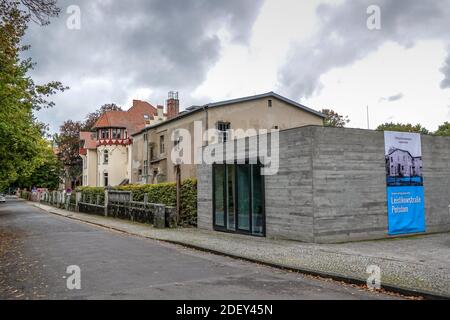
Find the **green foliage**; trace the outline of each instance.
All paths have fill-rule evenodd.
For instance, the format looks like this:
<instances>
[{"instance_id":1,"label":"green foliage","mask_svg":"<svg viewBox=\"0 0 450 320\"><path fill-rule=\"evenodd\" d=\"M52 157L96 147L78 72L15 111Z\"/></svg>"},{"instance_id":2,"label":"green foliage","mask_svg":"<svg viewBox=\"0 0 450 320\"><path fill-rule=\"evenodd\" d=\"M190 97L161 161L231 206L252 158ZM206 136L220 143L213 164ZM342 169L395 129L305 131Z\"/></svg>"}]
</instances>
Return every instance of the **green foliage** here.
<instances>
[{"instance_id":1,"label":"green foliage","mask_svg":"<svg viewBox=\"0 0 450 320\"><path fill-rule=\"evenodd\" d=\"M190 225L197 226L197 179L188 179L183 181L181 191L181 202L180 225Z\"/></svg>"},{"instance_id":2,"label":"green foliage","mask_svg":"<svg viewBox=\"0 0 450 320\"><path fill-rule=\"evenodd\" d=\"M23 190L21 190L20 193L20 198L27 200L29 200L31 196L31 192Z\"/></svg>"},{"instance_id":3,"label":"green foliage","mask_svg":"<svg viewBox=\"0 0 450 320\"><path fill-rule=\"evenodd\" d=\"M79 155L79 134L82 127L82 123L70 120L66 120L60 127L60 132L54 136L54 141L58 148L58 157L64 166L66 178L72 181L76 181L81 179L82 171L82 159Z\"/></svg>"},{"instance_id":4,"label":"green foliage","mask_svg":"<svg viewBox=\"0 0 450 320\"><path fill-rule=\"evenodd\" d=\"M325 115L324 124L324 126L331 127L345 127L350 121L347 116L345 116L341 115L334 111L330 109L323 109L322 108L321 113Z\"/></svg>"},{"instance_id":5,"label":"green foliage","mask_svg":"<svg viewBox=\"0 0 450 320\"><path fill-rule=\"evenodd\" d=\"M97 198L98 195L100 199L100 204L103 205L104 203L104 196L105 192L103 187L79 187L75 190L80 191L81 191L82 195L82 199L86 199L84 200L90 202L91 200L95 202Z\"/></svg>"},{"instance_id":6,"label":"green foliage","mask_svg":"<svg viewBox=\"0 0 450 320\"><path fill-rule=\"evenodd\" d=\"M167 206L176 206L176 183L159 183L161 184L141 185L131 185L115 187L112 190L129 191L133 192L133 200L142 202L144 199L144 194L148 194L148 203L163 204ZM181 193L181 211L179 219L179 225L196 225L197 217L197 179L187 179L182 182ZM104 188L100 187L79 187L76 191L81 191L88 199L91 195L95 201L97 195L101 195L102 202L104 198Z\"/></svg>"},{"instance_id":7,"label":"green foliage","mask_svg":"<svg viewBox=\"0 0 450 320\"><path fill-rule=\"evenodd\" d=\"M15 184L20 188L27 188L31 190L34 187L40 188L57 189L60 181L60 174L62 169L62 165L54 153L52 148L48 145L43 151L41 164L38 166L36 168L30 176L21 176Z\"/></svg>"},{"instance_id":8,"label":"green foliage","mask_svg":"<svg viewBox=\"0 0 450 320\"><path fill-rule=\"evenodd\" d=\"M52 94L67 89L58 82L53 82L43 85L37 85L27 73L34 67L30 59L21 59L21 53L29 47L22 45L21 41L24 35L31 16L41 12L38 8L30 13L25 12L17 1L0 0L0 156L0 190L21 178L29 178L35 170L44 164L46 160L47 144L43 137L44 126L36 121L33 114L34 111L53 106L53 102L45 100ZM31 5L35 1L27 1Z\"/></svg>"},{"instance_id":9,"label":"green foliage","mask_svg":"<svg viewBox=\"0 0 450 320\"><path fill-rule=\"evenodd\" d=\"M430 134L429 130L428 130L421 125L420 124L414 125L413 125L409 123L407 124L395 123L390 122L392 123L386 123L378 126L376 130L383 131L392 131L405 132L409 132L425 134Z\"/></svg>"},{"instance_id":10,"label":"green foliage","mask_svg":"<svg viewBox=\"0 0 450 320\"><path fill-rule=\"evenodd\" d=\"M434 131L434 135L441 136L450 136L450 122L443 122L445 123L441 125L435 133Z\"/></svg>"}]
</instances>

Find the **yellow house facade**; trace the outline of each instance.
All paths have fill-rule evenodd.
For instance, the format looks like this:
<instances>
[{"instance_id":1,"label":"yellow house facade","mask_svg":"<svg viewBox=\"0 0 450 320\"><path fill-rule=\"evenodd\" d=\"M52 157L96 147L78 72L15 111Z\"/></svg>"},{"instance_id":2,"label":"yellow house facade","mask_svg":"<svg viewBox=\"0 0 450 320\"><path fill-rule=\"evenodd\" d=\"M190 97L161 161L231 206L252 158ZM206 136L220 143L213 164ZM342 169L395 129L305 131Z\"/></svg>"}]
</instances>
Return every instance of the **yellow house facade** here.
<instances>
[{"instance_id":1,"label":"yellow house facade","mask_svg":"<svg viewBox=\"0 0 450 320\"><path fill-rule=\"evenodd\" d=\"M132 135L131 183L147 184L176 181L176 165L171 158L171 153L177 142L176 137L176 130L185 129L190 133L192 149L204 146L210 143L223 142L241 138L248 133L248 129L259 130L264 129L268 130L275 129L281 130L310 125L323 125L324 115L318 112L273 92L268 93L191 107L176 116L165 121L145 128ZM180 170L181 180L197 177L196 166L194 162L194 151L192 150L190 164L180 164ZM214 137L209 136L205 138L201 145L195 145L194 138L197 130L203 133L212 128L218 130L221 141L215 141Z\"/></svg>"},{"instance_id":2,"label":"yellow house facade","mask_svg":"<svg viewBox=\"0 0 450 320\"><path fill-rule=\"evenodd\" d=\"M253 130L268 130L282 130L310 125L323 125L323 114L273 92L230 100L189 107L184 112L179 112L178 93L170 92L167 102L167 109L165 113L162 106L154 107L145 101L133 100L133 106L127 111L111 111L104 113L94 126L94 132L80 132L80 155L83 159L83 185L100 187L127 184L148 184L177 181L176 164L172 161L171 154L179 140L175 137L181 129L189 133L191 139L190 144L192 148L188 163L180 164L180 176L181 180L197 177L196 167L194 159L194 149L219 142L225 142L251 135ZM200 140L200 145L195 138L199 133L204 136L209 129L216 129L220 136L209 135Z\"/></svg>"}]
</instances>

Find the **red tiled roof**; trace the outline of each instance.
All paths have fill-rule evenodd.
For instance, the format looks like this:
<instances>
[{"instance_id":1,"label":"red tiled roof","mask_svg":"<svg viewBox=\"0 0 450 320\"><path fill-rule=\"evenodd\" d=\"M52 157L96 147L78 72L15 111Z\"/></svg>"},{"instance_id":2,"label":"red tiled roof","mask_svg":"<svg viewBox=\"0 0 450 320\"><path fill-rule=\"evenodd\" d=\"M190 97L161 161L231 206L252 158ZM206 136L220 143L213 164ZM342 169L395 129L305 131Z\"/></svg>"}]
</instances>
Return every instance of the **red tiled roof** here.
<instances>
[{"instance_id":1,"label":"red tiled roof","mask_svg":"<svg viewBox=\"0 0 450 320\"><path fill-rule=\"evenodd\" d=\"M92 137L93 133L94 132L85 132L81 131L80 134L80 140L84 140L84 144L83 148L86 149L96 149L96 140Z\"/></svg>"},{"instance_id":2,"label":"red tiled roof","mask_svg":"<svg viewBox=\"0 0 450 320\"><path fill-rule=\"evenodd\" d=\"M98 120L93 127L94 129L101 128L115 127L120 128L126 128L130 135L144 128L146 123L145 122L146 120L153 119L153 117L157 115L157 109L153 106L147 102L139 100L133 100L133 106L129 110L125 111L109 111L104 113ZM148 116L148 119L145 119L144 115Z\"/></svg>"}]
</instances>

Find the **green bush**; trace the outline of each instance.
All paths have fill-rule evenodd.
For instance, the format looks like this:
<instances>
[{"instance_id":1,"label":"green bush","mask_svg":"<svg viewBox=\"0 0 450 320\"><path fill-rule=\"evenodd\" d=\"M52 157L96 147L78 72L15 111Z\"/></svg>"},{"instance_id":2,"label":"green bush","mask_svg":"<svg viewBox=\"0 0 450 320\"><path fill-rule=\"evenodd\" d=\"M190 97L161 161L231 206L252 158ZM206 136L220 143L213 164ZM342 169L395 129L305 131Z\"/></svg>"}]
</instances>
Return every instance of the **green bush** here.
<instances>
[{"instance_id":1,"label":"green bush","mask_svg":"<svg viewBox=\"0 0 450 320\"><path fill-rule=\"evenodd\" d=\"M133 200L141 202L144 200L144 194L148 194L148 203L163 204L167 206L176 206L176 183L159 183L161 184L141 185L130 185L115 187L111 188L114 190L129 191L133 192ZM196 226L197 220L197 179L187 179L182 182L181 193L181 207L179 221L179 225L186 226ZM96 200L97 195L100 195L101 203L102 205L104 201L104 187L81 187L76 189L81 192L89 200L91 195L94 202Z\"/></svg>"},{"instance_id":2,"label":"green bush","mask_svg":"<svg viewBox=\"0 0 450 320\"><path fill-rule=\"evenodd\" d=\"M28 191L22 190L20 192L20 196L22 199L29 200L30 198L30 194L32 194Z\"/></svg>"},{"instance_id":3,"label":"green bush","mask_svg":"<svg viewBox=\"0 0 450 320\"><path fill-rule=\"evenodd\" d=\"M100 200L100 205L104 205L104 196L105 192L103 187L79 187L75 190L80 191L81 191L82 195L82 199L84 199L84 202L91 202L96 203L97 196L99 196Z\"/></svg>"}]
</instances>

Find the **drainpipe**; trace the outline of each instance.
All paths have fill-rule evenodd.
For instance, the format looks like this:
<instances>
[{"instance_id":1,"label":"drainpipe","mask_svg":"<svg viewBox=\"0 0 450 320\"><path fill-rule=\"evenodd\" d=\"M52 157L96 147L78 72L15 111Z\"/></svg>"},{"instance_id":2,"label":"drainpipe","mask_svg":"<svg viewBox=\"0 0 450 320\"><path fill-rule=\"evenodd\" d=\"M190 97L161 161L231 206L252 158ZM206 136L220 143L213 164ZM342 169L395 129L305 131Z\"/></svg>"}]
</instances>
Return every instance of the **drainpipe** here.
<instances>
[{"instance_id":1,"label":"drainpipe","mask_svg":"<svg viewBox=\"0 0 450 320\"><path fill-rule=\"evenodd\" d=\"M205 111L205 131L207 132L209 128L208 120L209 122L208 115L208 105L204 105L206 106L203 106L203 110ZM207 138L205 146L208 146L209 142L209 138L208 140ZM204 138L202 137L201 137L202 139Z\"/></svg>"},{"instance_id":2,"label":"drainpipe","mask_svg":"<svg viewBox=\"0 0 450 320\"><path fill-rule=\"evenodd\" d=\"M150 164L149 153L149 145L148 128L147 130L146 128L145 133L147 137L147 140L145 141L146 145L146 157L147 169L145 171L146 173L145 178L146 184L148 184L148 180Z\"/></svg>"}]
</instances>

